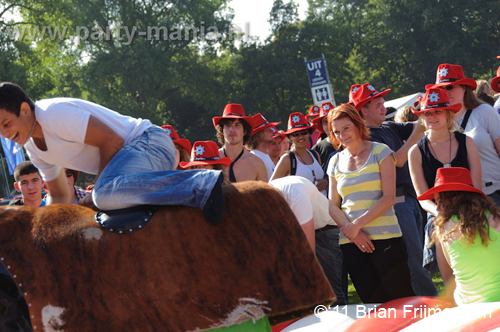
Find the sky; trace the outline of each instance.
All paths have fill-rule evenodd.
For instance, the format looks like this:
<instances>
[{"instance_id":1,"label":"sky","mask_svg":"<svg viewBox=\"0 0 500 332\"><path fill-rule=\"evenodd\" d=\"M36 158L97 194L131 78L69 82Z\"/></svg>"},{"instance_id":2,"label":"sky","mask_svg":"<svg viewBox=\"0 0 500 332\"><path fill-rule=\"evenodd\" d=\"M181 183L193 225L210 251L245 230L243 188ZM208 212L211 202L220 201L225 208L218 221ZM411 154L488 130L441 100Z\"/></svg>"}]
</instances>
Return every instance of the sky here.
<instances>
[{"instance_id":1,"label":"sky","mask_svg":"<svg viewBox=\"0 0 500 332\"><path fill-rule=\"evenodd\" d=\"M232 0L229 5L234 9L235 15L233 20L233 24L247 34L247 30L251 36L258 36L262 42L270 33L270 25L268 22L270 12L273 4L273 0ZM307 0L293 0L298 6L298 10L300 19L305 19L308 7Z\"/></svg>"}]
</instances>

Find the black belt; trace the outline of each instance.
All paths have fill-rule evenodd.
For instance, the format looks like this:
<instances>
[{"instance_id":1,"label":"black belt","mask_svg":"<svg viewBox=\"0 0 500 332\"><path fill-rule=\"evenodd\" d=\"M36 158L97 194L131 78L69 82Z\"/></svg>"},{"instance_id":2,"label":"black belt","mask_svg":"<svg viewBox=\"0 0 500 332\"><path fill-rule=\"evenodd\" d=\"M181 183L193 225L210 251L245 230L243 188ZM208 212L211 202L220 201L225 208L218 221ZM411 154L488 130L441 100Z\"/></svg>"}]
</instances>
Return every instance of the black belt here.
<instances>
[{"instance_id":1,"label":"black belt","mask_svg":"<svg viewBox=\"0 0 500 332\"><path fill-rule=\"evenodd\" d=\"M321 231L334 229L338 229L339 227L335 225L327 225L322 228L318 229L318 231Z\"/></svg>"}]
</instances>

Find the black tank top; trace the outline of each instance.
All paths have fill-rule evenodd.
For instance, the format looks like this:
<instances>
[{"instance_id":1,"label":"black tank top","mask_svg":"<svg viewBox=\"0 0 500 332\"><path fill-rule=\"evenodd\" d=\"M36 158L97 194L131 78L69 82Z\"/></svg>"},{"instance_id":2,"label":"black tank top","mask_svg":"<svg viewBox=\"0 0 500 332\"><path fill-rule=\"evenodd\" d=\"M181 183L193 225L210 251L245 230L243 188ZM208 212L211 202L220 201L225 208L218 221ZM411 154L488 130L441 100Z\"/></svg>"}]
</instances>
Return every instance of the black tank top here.
<instances>
[{"instance_id":1,"label":"black tank top","mask_svg":"<svg viewBox=\"0 0 500 332\"><path fill-rule=\"evenodd\" d=\"M241 152L234 161L232 161L229 167L229 179L231 183L233 183L237 182L234 172L233 167L236 162L240 159L243 154L245 150L245 148L243 148ZM223 152L225 157L227 157L225 150L225 148L223 148Z\"/></svg>"},{"instance_id":2,"label":"black tank top","mask_svg":"<svg viewBox=\"0 0 500 332\"><path fill-rule=\"evenodd\" d=\"M418 142L417 145L418 146L422 156L422 165L425 178L429 188L432 188L434 185L437 169L443 167L443 164L435 158L430 151L429 147L427 143L427 138L425 134ZM466 139L466 135L458 132L454 132L456 138L458 142L458 146L457 153L451 164L452 167L463 167L469 169L469 166L467 156Z\"/></svg>"}]
</instances>

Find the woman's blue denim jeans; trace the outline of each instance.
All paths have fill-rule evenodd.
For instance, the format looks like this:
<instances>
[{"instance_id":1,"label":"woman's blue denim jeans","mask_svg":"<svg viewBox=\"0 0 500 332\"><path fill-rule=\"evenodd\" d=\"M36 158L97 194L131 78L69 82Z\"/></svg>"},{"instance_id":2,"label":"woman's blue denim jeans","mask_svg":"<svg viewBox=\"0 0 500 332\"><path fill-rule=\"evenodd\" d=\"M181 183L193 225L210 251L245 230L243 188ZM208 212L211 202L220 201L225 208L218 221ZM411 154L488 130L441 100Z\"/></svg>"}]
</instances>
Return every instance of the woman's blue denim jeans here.
<instances>
[{"instance_id":1,"label":"woman's blue denim jeans","mask_svg":"<svg viewBox=\"0 0 500 332\"><path fill-rule=\"evenodd\" d=\"M151 126L144 133L127 144L119 151L115 155L104 169L95 185L92 198L95 205L101 210L114 210L139 205L182 205L202 208L206 202L217 180L221 175L221 171L205 170L178 171L173 169L175 161L175 148L169 135L162 129L156 126Z\"/></svg>"},{"instance_id":2,"label":"woman's blue denim jeans","mask_svg":"<svg viewBox=\"0 0 500 332\"><path fill-rule=\"evenodd\" d=\"M408 256L408 265L410 270L413 290L417 296L437 296L438 293L429 273L423 267L423 249L422 228L423 220L418 201L410 195L406 193L405 198L405 202L398 203L394 205L394 209L403 234L403 238L406 245Z\"/></svg>"},{"instance_id":3,"label":"woman's blue denim jeans","mask_svg":"<svg viewBox=\"0 0 500 332\"><path fill-rule=\"evenodd\" d=\"M434 224L433 222L436 217L429 213L427 215L427 223L425 227L425 236L423 256L423 267L431 273L435 273L439 271L436 255L436 248L434 244L430 245L434 228Z\"/></svg>"}]
</instances>

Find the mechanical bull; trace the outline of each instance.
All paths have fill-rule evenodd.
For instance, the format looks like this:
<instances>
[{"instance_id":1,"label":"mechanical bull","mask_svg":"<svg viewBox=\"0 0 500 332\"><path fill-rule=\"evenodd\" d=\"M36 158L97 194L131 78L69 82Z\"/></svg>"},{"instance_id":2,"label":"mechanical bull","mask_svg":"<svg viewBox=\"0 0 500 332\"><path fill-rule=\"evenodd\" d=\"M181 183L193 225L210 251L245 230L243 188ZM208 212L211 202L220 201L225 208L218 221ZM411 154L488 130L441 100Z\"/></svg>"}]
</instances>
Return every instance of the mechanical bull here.
<instances>
[{"instance_id":1,"label":"mechanical bull","mask_svg":"<svg viewBox=\"0 0 500 332\"><path fill-rule=\"evenodd\" d=\"M199 209L179 206L161 207L142 229L129 234L119 234L101 228L95 221L95 212L84 207L69 205L55 205L42 208L8 207L0 209L0 259L9 272L27 302L33 329L50 331L199 331L234 325L249 319L257 319L267 315L272 325L311 314L316 305L333 303L335 297L294 215L280 194L264 183L248 182L225 186L224 193L227 207L225 220L216 227L208 223Z\"/></svg>"}]
</instances>

